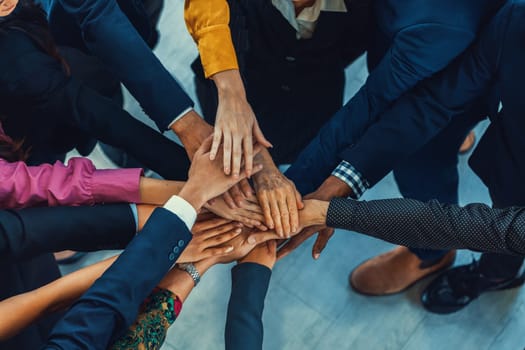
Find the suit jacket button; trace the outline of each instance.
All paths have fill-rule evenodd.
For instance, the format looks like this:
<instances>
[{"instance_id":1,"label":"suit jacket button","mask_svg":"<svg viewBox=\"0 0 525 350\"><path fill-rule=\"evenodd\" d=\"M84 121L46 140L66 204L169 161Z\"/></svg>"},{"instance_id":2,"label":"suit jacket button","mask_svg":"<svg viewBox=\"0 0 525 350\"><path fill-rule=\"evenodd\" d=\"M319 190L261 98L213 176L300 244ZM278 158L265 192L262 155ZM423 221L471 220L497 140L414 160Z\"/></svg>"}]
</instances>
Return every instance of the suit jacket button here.
<instances>
[{"instance_id":1,"label":"suit jacket button","mask_svg":"<svg viewBox=\"0 0 525 350\"><path fill-rule=\"evenodd\" d=\"M175 246L173 249L173 253L178 254L180 250L179 247Z\"/></svg>"},{"instance_id":2,"label":"suit jacket button","mask_svg":"<svg viewBox=\"0 0 525 350\"><path fill-rule=\"evenodd\" d=\"M174 253L170 253L169 256L169 260L172 261L175 259L175 254Z\"/></svg>"},{"instance_id":3,"label":"suit jacket button","mask_svg":"<svg viewBox=\"0 0 525 350\"><path fill-rule=\"evenodd\" d=\"M178 242L178 246L182 248L184 246L185 242L183 240L179 240Z\"/></svg>"},{"instance_id":4,"label":"suit jacket button","mask_svg":"<svg viewBox=\"0 0 525 350\"><path fill-rule=\"evenodd\" d=\"M281 85L281 89L286 92L290 92L291 90L290 86L286 85L282 84L284 85Z\"/></svg>"},{"instance_id":5,"label":"suit jacket button","mask_svg":"<svg viewBox=\"0 0 525 350\"><path fill-rule=\"evenodd\" d=\"M296 60L296 58L292 56L286 56L285 59L286 61L291 62L295 62Z\"/></svg>"}]
</instances>

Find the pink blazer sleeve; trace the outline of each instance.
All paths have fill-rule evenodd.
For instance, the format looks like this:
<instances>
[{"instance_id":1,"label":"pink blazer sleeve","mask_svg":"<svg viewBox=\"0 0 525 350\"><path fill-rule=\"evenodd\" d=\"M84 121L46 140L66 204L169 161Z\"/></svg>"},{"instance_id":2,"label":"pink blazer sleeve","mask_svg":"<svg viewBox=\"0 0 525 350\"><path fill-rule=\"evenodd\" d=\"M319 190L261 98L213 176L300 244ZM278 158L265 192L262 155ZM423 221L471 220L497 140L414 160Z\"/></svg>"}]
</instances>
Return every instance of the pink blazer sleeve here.
<instances>
[{"instance_id":1,"label":"pink blazer sleeve","mask_svg":"<svg viewBox=\"0 0 525 350\"><path fill-rule=\"evenodd\" d=\"M117 169L97 170L91 161L86 158L71 158L67 165L57 161L54 165L46 164L35 166L29 166L22 161L10 163L0 158L0 209L11 208L19 208L33 206L84 205L107 202L124 202L135 203L140 200L139 183L142 169Z\"/></svg>"}]
</instances>

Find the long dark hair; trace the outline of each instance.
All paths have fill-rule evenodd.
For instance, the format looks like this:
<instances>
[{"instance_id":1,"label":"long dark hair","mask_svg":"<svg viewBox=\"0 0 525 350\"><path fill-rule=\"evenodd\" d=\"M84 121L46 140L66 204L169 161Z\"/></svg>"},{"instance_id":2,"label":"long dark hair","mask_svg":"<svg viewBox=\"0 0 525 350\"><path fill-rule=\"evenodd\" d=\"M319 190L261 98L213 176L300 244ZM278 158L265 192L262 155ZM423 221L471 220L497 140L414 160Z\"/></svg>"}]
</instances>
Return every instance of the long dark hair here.
<instances>
[{"instance_id":1,"label":"long dark hair","mask_svg":"<svg viewBox=\"0 0 525 350\"><path fill-rule=\"evenodd\" d=\"M19 0L16 9L9 15L0 19L0 34L7 32L9 30L18 30L23 32L31 38L38 46L42 50L57 60L62 66L67 75L71 74L68 64L60 55L51 33L45 11L31 0Z\"/></svg>"}]
</instances>

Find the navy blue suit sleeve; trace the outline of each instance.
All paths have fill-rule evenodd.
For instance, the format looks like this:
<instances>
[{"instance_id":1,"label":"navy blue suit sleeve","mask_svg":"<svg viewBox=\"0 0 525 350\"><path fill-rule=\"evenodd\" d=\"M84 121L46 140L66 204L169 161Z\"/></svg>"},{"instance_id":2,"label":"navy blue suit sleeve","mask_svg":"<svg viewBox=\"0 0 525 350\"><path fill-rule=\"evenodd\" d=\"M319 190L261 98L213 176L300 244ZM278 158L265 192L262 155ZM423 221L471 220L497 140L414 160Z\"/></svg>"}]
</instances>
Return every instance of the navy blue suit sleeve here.
<instances>
[{"instance_id":1,"label":"navy blue suit sleeve","mask_svg":"<svg viewBox=\"0 0 525 350\"><path fill-rule=\"evenodd\" d=\"M19 210L6 210L0 211L0 255L3 259L16 260L21 260L34 257L42 254L69 249L80 251L90 251L106 249L123 249L132 239L136 234L135 222L129 204L113 204L92 206L31 208Z\"/></svg>"},{"instance_id":2,"label":"navy blue suit sleeve","mask_svg":"<svg viewBox=\"0 0 525 350\"><path fill-rule=\"evenodd\" d=\"M383 114L378 122L368 128L366 132L355 145L339 152L339 157L349 162L373 185L381 179L401 161L419 149L449 123L450 119L465 112L465 107L474 100L489 93L496 80L502 46L506 36L512 6L508 5L501 9L483 31L475 44L446 69L430 79L423 82L415 89L398 100L393 107Z\"/></svg>"},{"instance_id":3,"label":"navy blue suit sleeve","mask_svg":"<svg viewBox=\"0 0 525 350\"><path fill-rule=\"evenodd\" d=\"M430 23L410 26L397 33L389 49L378 65L370 73L365 84L343 108L335 114L306 148L301 153L285 174L295 182L299 191L303 194L312 192L327 178L342 159L340 152L353 146L359 139L371 124L378 121L379 116L399 98L422 80L441 70L470 45L475 37L475 33L465 29ZM370 181L362 171L351 162L352 165Z\"/></svg>"},{"instance_id":4,"label":"navy blue suit sleeve","mask_svg":"<svg viewBox=\"0 0 525 350\"><path fill-rule=\"evenodd\" d=\"M137 316L139 307L142 302L165 275L175 262L192 237L190 232L184 223L174 214L163 208L157 208L153 213L142 230L132 241L125 250L113 264L72 307L52 331L46 349L105 349L133 323Z\"/></svg>"},{"instance_id":5,"label":"navy blue suit sleeve","mask_svg":"<svg viewBox=\"0 0 525 350\"><path fill-rule=\"evenodd\" d=\"M230 299L228 306L225 334L225 346L226 350L251 350L262 349L263 335L262 312L263 314L264 303L271 275L271 270L265 266L254 263L243 263L236 266L232 269L232 287Z\"/></svg>"},{"instance_id":6,"label":"navy blue suit sleeve","mask_svg":"<svg viewBox=\"0 0 525 350\"><path fill-rule=\"evenodd\" d=\"M193 102L150 49L119 7L116 0L58 0L68 14L73 16L80 27L85 44L92 53L98 57L119 77L126 87L141 105L144 110L155 122L160 130L167 129L172 120L189 107L193 106Z\"/></svg>"}]
</instances>

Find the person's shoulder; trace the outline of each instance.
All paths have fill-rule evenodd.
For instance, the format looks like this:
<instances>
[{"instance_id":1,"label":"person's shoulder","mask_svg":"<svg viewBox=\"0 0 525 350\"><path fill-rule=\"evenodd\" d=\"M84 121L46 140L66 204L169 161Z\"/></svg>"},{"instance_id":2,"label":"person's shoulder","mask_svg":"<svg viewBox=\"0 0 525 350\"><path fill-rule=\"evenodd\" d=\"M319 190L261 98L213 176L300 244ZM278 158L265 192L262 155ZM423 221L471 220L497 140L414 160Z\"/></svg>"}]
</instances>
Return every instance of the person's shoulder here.
<instances>
[{"instance_id":1,"label":"person's shoulder","mask_svg":"<svg viewBox=\"0 0 525 350\"><path fill-rule=\"evenodd\" d=\"M4 30L0 29L0 49L2 53L2 57L6 58L13 57L18 57L23 54L37 49L35 45L29 36L22 31L17 29L10 29Z\"/></svg>"}]
</instances>

